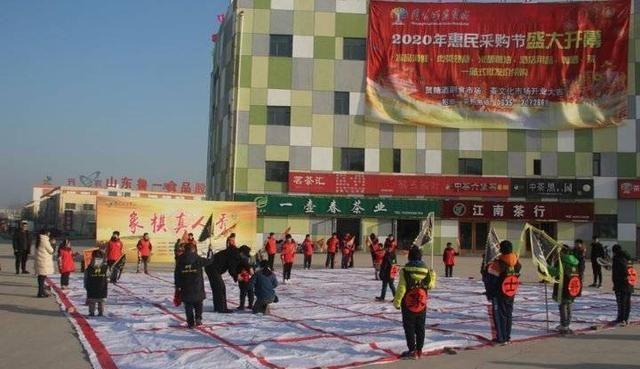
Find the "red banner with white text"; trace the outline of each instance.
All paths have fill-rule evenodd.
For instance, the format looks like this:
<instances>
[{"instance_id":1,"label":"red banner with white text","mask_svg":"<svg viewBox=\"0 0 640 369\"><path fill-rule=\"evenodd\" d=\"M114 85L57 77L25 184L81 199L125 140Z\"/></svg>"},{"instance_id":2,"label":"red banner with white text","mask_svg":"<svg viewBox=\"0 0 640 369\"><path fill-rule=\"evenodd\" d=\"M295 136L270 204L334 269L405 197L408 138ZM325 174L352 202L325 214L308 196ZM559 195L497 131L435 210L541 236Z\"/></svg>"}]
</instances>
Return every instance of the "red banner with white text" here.
<instances>
[{"instance_id":1,"label":"red banner with white text","mask_svg":"<svg viewBox=\"0 0 640 369\"><path fill-rule=\"evenodd\" d=\"M548 129L592 128L619 125L627 115L627 69L630 5L628 0L550 3L426 3L370 1L369 34L367 50L367 94L369 118L383 122L459 128Z\"/></svg>"},{"instance_id":2,"label":"red banner with white text","mask_svg":"<svg viewBox=\"0 0 640 369\"><path fill-rule=\"evenodd\" d=\"M511 192L510 186L511 182L509 178L497 177L449 176L384 175L376 174L333 173L316 172L289 172L289 192L294 193L332 194L357 195L410 196L494 197L509 197Z\"/></svg>"}]
</instances>

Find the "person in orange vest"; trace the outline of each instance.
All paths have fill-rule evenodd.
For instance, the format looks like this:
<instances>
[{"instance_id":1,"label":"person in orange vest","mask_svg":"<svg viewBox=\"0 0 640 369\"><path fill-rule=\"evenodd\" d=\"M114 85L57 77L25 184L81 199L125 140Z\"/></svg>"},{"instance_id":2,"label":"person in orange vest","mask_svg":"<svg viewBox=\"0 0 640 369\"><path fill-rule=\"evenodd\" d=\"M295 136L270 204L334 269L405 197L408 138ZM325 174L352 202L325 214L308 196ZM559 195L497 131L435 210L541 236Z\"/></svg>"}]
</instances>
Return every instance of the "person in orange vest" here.
<instances>
[{"instance_id":1,"label":"person in orange vest","mask_svg":"<svg viewBox=\"0 0 640 369\"><path fill-rule=\"evenodd\" d=\"M142 238L138 241L137 246L138 253L140 257L143 264L143 269L145 274L148 274L148 264L149 258L151 254L152 249L152 245L150 241L148 233L144 233Z\"/></svg>"},{"instance_id":2,"label":"person in orange vest","mask_svg":"<svg viewBox=\"0 0 640 369\"><path fill-rule=\"evenodd\" d=\"M287 234L284 242L282 248L281 254L281 258L283 265L283 282L285 285L289 279L290 281L292 267L294 262L296 250L296 243L292 238L290 234Z\"/></svg>"},{"instance_id":3,"label":"person in orange vest","mask_svg":"<svg viewBox=\"0 0 640 369\"><path fill-rule=\"evenodd\" d=\"M354 250L354 237L348 233L344 235L341 245L342 258L341 267L343 269L349 268L351 257Z\"/></svg>"},{"instance_id":4,"label":"person in orange vest","mask_svg":"<svg viewBox=\"0 0 640 369\"><path fill-rule=\"evenodd\" d=\"M483 270L483 280L485 284L486 296L492 305L491 316L496 335L492 342L503 345L509 343L511 339L512 316L514 299L520 283L519 279L521 266L517 256L513 251L513 246L511 242L507 240L503 240L499 245L500 253L495 259L486 264Z\"/></svg>"},{"instance_id":5,"label":"person in orange vest","mask_svg":"<svg viewBox=\"0 0 640 369\"><path fill-rule=\"evenodd\" d=\"M119 231L114 231L111 238L108 242L106 247L107 263L110 269L123 255L123 244L119 238L120 234Z\"/></svg>"},{"instance_id":6,"label":"person in orange vest","mask_svg":"<svg viewBox=\"0 0 640 369\"><path fill-rule=\"evenodd\" d=\"M335 255L337 251L340 241L339 241L337 233L334 232L331 238L326 242L327 248L327 256L325 264L325 268L329 268L334 269Z\"/></svg>"},{"instance_id":7,"label":"person in orange vest","mask_svg":"<svg viewBox=\"0 0 640 369\"><path fill-rule=\"evenodd\" d=\"M307 234L302 244L302 247L304 255L304 261L303 268L305 269L309 269L311 268L312 258L314 251L314 244L309 234Z\"/></svg>"},{"instance_id":8,"label":"person in orange vest","mask_svg":"<svg viewBox=\"0 0 640 369\"><path fill-rule=\"evenodd\" d=\"M58 249L58 263L59 271L61 275L61 288L64 290L68 289L69 283L69 277L71 273L75 271L74 254L71 247L71 243L69 239L65 239Z\"/></svg>"},{"instance_id":9,"label":"person in orange vest","mask_svg":"<svg viewBox=\"0 0 640 369\"><path fill-rule=\"evenodd\" d=\"M375 280L379 280L379 276L382 262L385 254L385 250L382 245L376 237L375 242L372 243L373 255L373 264L375 272Z\"/></svg>"},{"instance_id":10,"label":"person in orange vest","mask_svg":"<svg viewBox=\"0 0 640 369\"><path fill-rule=\"evenodd\" d=\"M443 252L443 262L445 266L445 277L452 277L453 269L455 262L455 258L458 254L452 246L451 242L447 242L445 250Z\"/></svg>"},{"instance_id":11,"label":"person in orange vest","mask_svg":"<svg viewBox=\"0 0 640 369\"><path fill-rule=\"evenodd\" d=\"M268 256L268 261L269 269L273 270L274 261L276 252L277 252L277 242L276 240L273 232L270 232L264 246Z\"/></svg>"}]
</instances>

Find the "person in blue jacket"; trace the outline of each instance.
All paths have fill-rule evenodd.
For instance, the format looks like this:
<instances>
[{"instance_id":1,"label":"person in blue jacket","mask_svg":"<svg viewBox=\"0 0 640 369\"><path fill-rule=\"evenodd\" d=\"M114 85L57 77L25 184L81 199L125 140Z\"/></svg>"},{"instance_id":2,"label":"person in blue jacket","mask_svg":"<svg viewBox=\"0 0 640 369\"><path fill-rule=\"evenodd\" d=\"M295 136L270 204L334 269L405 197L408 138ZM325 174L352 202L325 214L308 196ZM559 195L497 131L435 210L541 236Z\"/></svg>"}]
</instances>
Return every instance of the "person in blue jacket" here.
<instances>
[{"instance_id":1,"label":"person in blue jacket","mask_svg":"<svg viewBox=\"0 0 640 369\"><path fill-rule=\"evenodd\" d=\"M275 274L269 267L268 261L263 260L260 265L261 269L252 275L250 282L250 286L254 291L256 300L253 306L253 313L269 314L269 304L279 302L274 289L279 285Z\"/></svg>"}]
</instances>

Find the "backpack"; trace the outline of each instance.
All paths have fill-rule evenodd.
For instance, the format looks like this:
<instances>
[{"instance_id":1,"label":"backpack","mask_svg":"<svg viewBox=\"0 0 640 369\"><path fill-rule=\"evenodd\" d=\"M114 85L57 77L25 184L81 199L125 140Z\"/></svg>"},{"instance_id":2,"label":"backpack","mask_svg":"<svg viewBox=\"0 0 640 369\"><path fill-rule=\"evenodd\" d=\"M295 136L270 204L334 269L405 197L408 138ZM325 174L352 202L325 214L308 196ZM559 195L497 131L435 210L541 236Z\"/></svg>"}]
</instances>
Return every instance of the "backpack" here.
<instances>
[{"instance_id":1,"label":"backpack","mask_svg":"<svg viewBox=\"0 0 640 369\"><path fill-rule=\"evenodd\" d=\"M630 286L634 288L637 283L637 273L635 269L631 266L628 266L627 269L627 281Z\"/></svg>"},{"instance_id":2,"label":"backpack","mask_svg":"<svg viewBox=\"0 0 640 369\"><path fill-rule=\"evenodd\" d=\"M508 267L506 271L503 274L502 280L500 286L500 290L503 296L510 298L514 298L521 283L518 276L513 267Z\"/></svg>"},{"instance_id":3,"label":"backpack","mask_svg":"<svg viewBox=\"0 0 640 369\"><path fill-rule=\"evenodd\" d=\"M424 279L417 281L411 277L411 273L404 269L404 276L407 284L412 283L405 294L403 301L405 307L412 313L421 313L426 310L428 298L427 290L429 283L430 273Z\"/></svg>"}]
</instances>

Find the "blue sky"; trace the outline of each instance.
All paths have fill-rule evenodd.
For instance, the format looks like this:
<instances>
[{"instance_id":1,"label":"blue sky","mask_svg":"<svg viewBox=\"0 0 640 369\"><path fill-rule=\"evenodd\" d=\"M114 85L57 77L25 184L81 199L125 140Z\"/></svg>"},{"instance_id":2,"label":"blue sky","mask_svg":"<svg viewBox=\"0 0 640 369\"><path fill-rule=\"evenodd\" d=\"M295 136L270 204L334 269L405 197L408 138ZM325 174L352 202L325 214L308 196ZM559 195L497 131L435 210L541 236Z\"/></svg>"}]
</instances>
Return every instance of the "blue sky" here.
<instances>
[{"instance_id":1,"label":"blue sky","mask_svg":"<svg viewBox=\"0 0 640 369\"><path fill-rule=\"evenodd\" d=\"M147 177L150 182L172 179L177 182L187 178L193 182L205 180L208 125L209 78L213 45L209 36L219 27L215 16L226 11L228 0L151 1L3 0L0 4L0 207L18 205L30 199L32 185L51 175L55 183L66 184L66 179L99 170L106 176Z\"/></svg>"}]
</instances>

